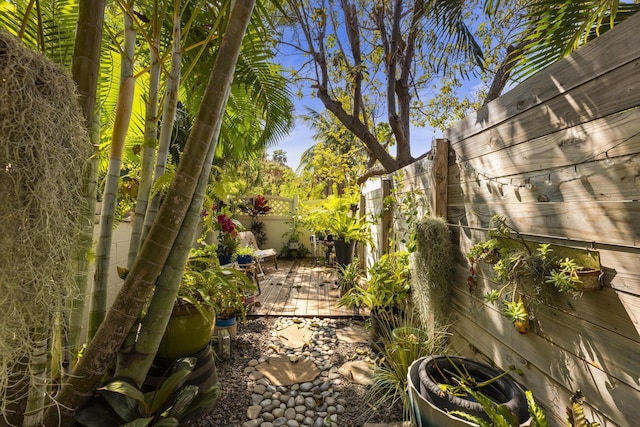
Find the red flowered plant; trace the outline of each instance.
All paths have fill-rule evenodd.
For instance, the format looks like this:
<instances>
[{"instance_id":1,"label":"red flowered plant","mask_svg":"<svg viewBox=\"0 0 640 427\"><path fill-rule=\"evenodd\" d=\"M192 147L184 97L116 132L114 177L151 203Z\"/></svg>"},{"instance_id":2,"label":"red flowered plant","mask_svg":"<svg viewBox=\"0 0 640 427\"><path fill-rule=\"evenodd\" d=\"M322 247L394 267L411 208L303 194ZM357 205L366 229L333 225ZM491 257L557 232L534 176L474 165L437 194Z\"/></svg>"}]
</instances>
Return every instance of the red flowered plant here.
<instances>
[{"instance_id":1,"label":"red flowered plant","mask_svg":"<svg viewBox=\"0 0 640 427\"><path fill-rule=\"evenodd\" d=\"M204 208L201 214L205 225L205 233L210 232L216 233L217 241L217 250L216 252L218 256L232 255L237 247L239 246L238 233L241 229L240 223L233 219L229 208L220 204L215 204L209 209Z\"/></svg>"},{"instance_id":2,"label":"red flowered plant","mask_svg":"<svg viewBox=\"0 0 640 427\"><path fill-rule=\"evenodd\" d=\"M217 239L218 249L217 251L218 255L232 255L239 244L238 237L238 228L236 223L227 213L216 215L217 220L213 228L218 230L218 234Z\"/></svg>"}]
</instances>

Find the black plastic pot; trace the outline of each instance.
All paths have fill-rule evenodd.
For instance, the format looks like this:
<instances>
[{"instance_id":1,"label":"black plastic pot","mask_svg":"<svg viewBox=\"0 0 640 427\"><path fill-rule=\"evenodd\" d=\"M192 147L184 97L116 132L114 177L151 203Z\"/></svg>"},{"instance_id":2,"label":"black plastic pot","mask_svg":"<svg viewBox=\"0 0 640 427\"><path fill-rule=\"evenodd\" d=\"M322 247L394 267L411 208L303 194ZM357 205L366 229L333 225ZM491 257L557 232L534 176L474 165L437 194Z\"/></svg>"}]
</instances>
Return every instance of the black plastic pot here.
<instances>
[{"instance_id":1,"label":"black plastic pot","mask_svg":"<svg viewBox=\"0 0 640 427\"><path fill-rule=\"evenodd\" d=\"M349 264L353 261L355 247L356 241L352 240L348 242L342 239L338 239L334 241L335 252L336 254L336 262L343 267Z\"/></svg>"},{"instance_id":2,"label":"black plastic pot","mask_svg":"<svg viewBox=\"0 0 640 427\"><path fill-rule=\"evenodd\" d=\"M419 384L413 384L419 391L420 395L424 400L444 413L456 410L468 413L487 421L491 421L483 410L481 405L470 396L457 396L443 392L438 384L450 384L450 373L457 372L456 366L464 372L468 372L478 383L497 377L501 372L486 364L466 358L453 356L434 356L422 359L419 363L417 371ZM528 411L525 394L521 387L510 376L504 376L477 390L498 404L505 405L514 414L518 417L519 424L525 423L530 417ZM409 381L414 382L418 379L410 373ZM439 426L438 423L427 421L427 425Z\"/></svg>"}]
</instances>

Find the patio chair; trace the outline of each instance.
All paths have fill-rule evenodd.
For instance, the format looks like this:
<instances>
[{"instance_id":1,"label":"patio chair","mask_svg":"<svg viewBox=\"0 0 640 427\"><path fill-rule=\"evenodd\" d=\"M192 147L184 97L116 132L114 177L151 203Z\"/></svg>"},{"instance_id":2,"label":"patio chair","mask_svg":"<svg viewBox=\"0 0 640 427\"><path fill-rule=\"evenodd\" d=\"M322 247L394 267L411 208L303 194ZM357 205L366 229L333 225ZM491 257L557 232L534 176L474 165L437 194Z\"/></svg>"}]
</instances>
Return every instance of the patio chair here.
<instances>
[{"instance_id":1,"label":"patio chair","mask_svg":"<svg viewBox=\"0 0 640 427\"><path fill-rule=\"evenodd\" d=\"M254 249L254 257L256 261L258 270L258 277L264 277L264 271L261 264L264 261L271 259L273 259L276 270L277 268L278 270L277 259L278 254L276 250L272 248L266 249L260 249L257 244L256 239L254 235L251 231L243 231L238 234L241 246L248 246Z\"/></svg>"}]
</instances>

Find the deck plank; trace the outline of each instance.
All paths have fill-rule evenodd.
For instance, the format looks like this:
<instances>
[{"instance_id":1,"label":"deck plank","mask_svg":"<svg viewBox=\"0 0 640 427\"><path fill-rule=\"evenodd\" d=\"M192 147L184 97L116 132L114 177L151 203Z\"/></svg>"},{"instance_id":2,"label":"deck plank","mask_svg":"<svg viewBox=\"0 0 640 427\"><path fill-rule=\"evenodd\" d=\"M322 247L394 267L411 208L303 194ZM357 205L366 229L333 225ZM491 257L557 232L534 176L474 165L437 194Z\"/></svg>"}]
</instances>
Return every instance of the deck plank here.
<instances>
[{"instance_id":1,"label":"deck plank","mask_svg":"<svg viewBox=\"0 0 640 427\"><path fill-rule=\"evenodd\" d=\"M306 258L299 260L279 260L279 270L270 265L265 266L265 277L261 279L261 293L256 299L257 303L249 315L291 316L314 317L352 317L354 312L350 309L338 308L339 291L336 286L337 274L335 266L327 266L321 265L313 258Z\"/></svg>"}]
</instances>

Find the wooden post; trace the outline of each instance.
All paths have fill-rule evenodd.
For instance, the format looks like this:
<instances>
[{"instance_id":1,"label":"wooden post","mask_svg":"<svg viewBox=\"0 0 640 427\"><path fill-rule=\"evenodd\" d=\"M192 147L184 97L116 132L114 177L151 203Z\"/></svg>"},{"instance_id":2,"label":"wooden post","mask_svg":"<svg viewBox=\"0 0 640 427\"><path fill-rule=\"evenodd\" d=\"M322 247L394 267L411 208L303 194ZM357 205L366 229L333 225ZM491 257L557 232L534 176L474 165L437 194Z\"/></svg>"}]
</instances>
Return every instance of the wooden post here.
<instances>
[{"instance_id":1,"label":"wooden post","mask_svg":"<svg viewBox=\"0 0 640 427\"><path fill-rule=\"evenodd\" d=\"M379 253L381 255L389 253L389 239L391 227L392 225L393 209L385 209L385 201L391 193L391 176L385 176L381 178L382 200L381 206L383 207L383 214L381 218L381 247Z\"/></svg>"},{"instance_id":2,"label":"wooden post","mask_svg":"<svg viewBox=\"0 0 640 427\"><path fill-rule=\"evenodd\" d=\"M447 211L448 163L449 142L445 139L436 139L434 147L435 151L434 166L432 172L433 183L434 187L432 188L430 200L430 210L432 215L447 219Z\"/></svg>"},{"instance_id":3,"label":"wooden post","mask_svg":"<svg viewBox=\"0 0 640 427\"><path fill-rule=\"evenodd\" d=\"M359 242L357 245L358 262L360 269L365 270L367 269L365 257L366 253L365 249L366 245L364 242ZM359 208L358 215L361 217L365 215L367 207L366 204L366 199L365 195L361 193L359 201ZM354 307L354 313L357 311L357 307Z\"/></svg>"}]
</instances>

